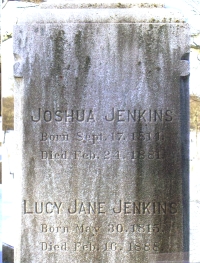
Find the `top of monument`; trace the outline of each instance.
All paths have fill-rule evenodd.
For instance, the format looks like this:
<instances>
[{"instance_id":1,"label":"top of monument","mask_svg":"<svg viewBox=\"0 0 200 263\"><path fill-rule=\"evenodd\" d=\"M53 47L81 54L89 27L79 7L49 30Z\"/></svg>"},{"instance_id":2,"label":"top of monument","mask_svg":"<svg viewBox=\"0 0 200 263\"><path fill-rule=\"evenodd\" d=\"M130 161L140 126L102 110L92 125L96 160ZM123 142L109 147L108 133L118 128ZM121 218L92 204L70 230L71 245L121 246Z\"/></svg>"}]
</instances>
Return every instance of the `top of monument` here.
<instances>
[{"instance_id":1,"label":"top of monument","mask_svg":"<svg viewBox=\"0 0 200 263\"><path fill-rule=\"evenodd\" d=\"M79 8L73 9L65 9L50 8L46 9L25 10L22 15L18 20L17 24L40 24L67 23L185 23L185 19L183 15L177 12L172 11L164 8L136 8L108 9L83 9Z\"/></svg>"},{"instance_id":2,"label":"top of monument","mask_svg":"<svg viewBox=\"0 0 200 263\"><path fill-rule=\"evenodd\" d=\"M162 1L148 0L143 1L139 0L133 1L121 0L123 1L113 0L109 1L103 0L104 1L93 0L79 1L81 0L76 1L70 0L59 0L55 2L54 0L47 0L46 2L41 4L41 8L50 9L54 8L61 9L85 8L98 8L96 9L103 8L162 8L164 7L164 3Z\"/></svg>"}]
</instances>

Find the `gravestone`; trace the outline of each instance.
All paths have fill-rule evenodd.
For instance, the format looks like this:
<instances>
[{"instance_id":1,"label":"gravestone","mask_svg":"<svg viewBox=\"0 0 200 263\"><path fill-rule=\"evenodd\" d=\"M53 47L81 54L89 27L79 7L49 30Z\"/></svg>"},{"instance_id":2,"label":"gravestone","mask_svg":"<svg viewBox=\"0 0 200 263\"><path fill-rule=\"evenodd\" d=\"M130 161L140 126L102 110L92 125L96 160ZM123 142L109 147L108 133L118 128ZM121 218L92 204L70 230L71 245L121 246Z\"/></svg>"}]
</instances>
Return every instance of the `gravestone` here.
<instances>
[{"instance_id":1,"label":"gravestone","mask_svg":"<svg viewBox=\"0 0 200 263\"><path fill-rule=\"evenodd\" d=\"M182 16L160 7L158 3L146 5L121 4L117 3L105 4L76 4L64 1L58 5L43 3L43 9L33 10L26 10L14 28L15 122L17 149L17 169L16 174L20 191L20 215L16 216L19 227L15 258L15 262L62 263L72 262L83 263L133 263L148 263L151 255L188 252L188 221L188 73L189 29Z\"/></svg>"}]
</instances>

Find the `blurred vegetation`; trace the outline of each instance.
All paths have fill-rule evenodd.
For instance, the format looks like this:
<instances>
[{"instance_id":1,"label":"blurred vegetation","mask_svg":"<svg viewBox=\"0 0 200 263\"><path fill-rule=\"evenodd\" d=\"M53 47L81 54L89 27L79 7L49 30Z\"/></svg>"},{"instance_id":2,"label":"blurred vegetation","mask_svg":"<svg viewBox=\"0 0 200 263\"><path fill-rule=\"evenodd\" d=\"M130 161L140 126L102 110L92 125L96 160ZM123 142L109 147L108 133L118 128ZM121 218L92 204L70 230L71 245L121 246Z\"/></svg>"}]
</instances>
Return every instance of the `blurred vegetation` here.
<instances>
[{"instance_id":1,"label":"blurred vegetation","mask_svg":"<svg viewBox=\"0 0 200 263\"><path fill-rule=\"evenodd\" d=\"M199 97L195 95L190 95L190 129L193 130L200 131L200 97Z\"/></svg>"},{"instance_id":2,"label":"blurred vegetation","mask_svg":"<svg viewBox=\"0 0 200 263\"><path fill-rule=\"evenodd\" d=\"M12 38L12 32L8 33L7 31L3 36L2 34L2 42L3 42L11 38Z\"/></svg>"},{"instance_id":3,"label":"blurred vegetation","mask_svg":"<svg viewBox=\"0 0 200 263\"><path fill-rule=\"evenodd\" d=\"M14 98L12 97L3 97L2 100L2 130L6 131L7 130L14 130Z\"/></svg>"}]
</instances>

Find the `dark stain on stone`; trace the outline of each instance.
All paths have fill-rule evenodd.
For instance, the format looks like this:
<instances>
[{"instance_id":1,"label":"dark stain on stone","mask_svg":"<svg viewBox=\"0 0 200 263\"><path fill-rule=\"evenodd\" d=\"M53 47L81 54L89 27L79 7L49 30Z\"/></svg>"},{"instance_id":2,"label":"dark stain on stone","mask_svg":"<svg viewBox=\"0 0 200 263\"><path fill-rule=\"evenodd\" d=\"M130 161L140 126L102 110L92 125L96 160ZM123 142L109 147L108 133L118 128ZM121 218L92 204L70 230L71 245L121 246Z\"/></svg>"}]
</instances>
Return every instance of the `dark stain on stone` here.
<instances>
[{"instance_id":1,"label":"dark stain on stone","mask_svg":"<svg viewBox=\"0 0 200 263\"><path fill-rule=\"evenodd\" d=\"M121 70L121 74L124 70L124 61L131 58L132 54L129 53L129 57L127 57L128 51L134 48L134 37L135 33L134 31L134 27L124 24L119 24L117 27L117 52L116 57L119 57L120 66ZM131 63L130 66L132 65ZM111 48L112 50L112 47ZM122 77L123 79L123 76Z\"/></svg>"},{"instance_id":2,"label":"dark stain on stone","mask_svg":"<svg viewBox=\"0 0 200 263\"><path fill-rule=\"evenodd\" d=\"M53 61L53 70L52 75L62 75L62 70L64 63L64 42L65 32L62 30L58 30L60 31L56 32L56 35L54 39L54 43L53 52L54 56Z\"/></svg>"},{"instance_id":3,"label":"dark stain on stone","mask_svg":"<svg viewBox=\"0 0 200 263\"><path fill-rule=\"evenodd\" d=\"M34 30L35 33L38 33L39 30L37 26Z\"/></svg>"},{"instance_id":4,"label":"dark stain on stone","mask_svg":"<svg viewBox=\"0 0 200 263\"><path fill-rule=\"evenodd\" d=\"M79 56L81 53L81 40L82 32L79 30L77 34L75 36L75 48L76 56Z\"/></svg>"},{"instance_id":5,"label":"dark stain on stone","mask_svg":"<svg viewBox=\"0 0 200 263\"><path fill-rule=\"evenodd\" d=\"M40 32L43 37L45 32L45 27L43 25L40 29Z\"/></svg>"},{"instance_id":6,"label":"dark stain on stone","mask_svg":"<svg viewBox=\"0 0 200 263\"><path fill-rule=\"evenodd\" d=\"M89 55L88 54L88 49L87 45L88 41L88 37L87 28L86 29L82 31L80 29L76 34L74 39L75 49L75 53L78 63L77 68L78 66L78 75L76 78L76 89L78 89L82 87L86 84L87 80L87 79L91 65L91 59Z\"/></svg>"},{"instance_id":7,"label":"dark stain on stone","mask_svg":"<svg viewBox=\"0 0 200 263\"><path fill-rule=\"evenodd\" d=\"M149 24L150 31L151 30L153 29L153 25L151 24Z\"/></svg>"},{"instance_id":8,"label":"dark stain on stone","mask_svg":"<svg viewBox=\"0 0 200 263\"><path fill-rule=\"evenodd\" d=\"M86 73L87 72L88 72L90 68L91 64L91 60L89 56L86 56L84 68Z\"/></svg>"},{"instance_id":9,"label":"dark stain on stone","mask_svg":"<svg viewBox=\"0 0 200 263\"><path fill-rule=\"evenodd\" d=\"M135 192L136 190L136 199L140 200L140 196L143 194L143 190L144 186L143 187L143 182L142 178L144 177L144 172L145 168L144 161L142 158L142 154L145 148L142 140L138 140L136 146L135 150L136 156L135 165L136 163L136 173L135 177L136 187ZM137 123L136 127L136 131L139 135L140 132L142 132L142 125L141 123Z\"/></svg>"},{"instance_id":10,"label":"dark stain on stone","mask_svg":"<svg viewBox=\"0 0 200 263\"><path fill-rule=\"evenodd\" d=\"M34 196L34 190L36 181L35 168L35 161L34 157L30 157L28 161L28 164L26 170L26 177L24 177L25 186L25 194L30 194L30 196ZM29 147L27 142L27 146L26 147L26 142L25 144L26 150L27 148L26 155L27 153L29 154L35 151L35 147L33 146ZM25 129L28 131L29 130L31 134L31 132L30 129Z\"/></svg>"},{"instance_id":11,"label":"dark stain on stone","mask_svg":"<svg viewBox=\"0 0 200 263\"><path fill-rule=\"evenodd\" d=\"M21 38L19 38L18 43L19 48L21 48L21 44L22 42Z\"/></svg>"}]
</instances>

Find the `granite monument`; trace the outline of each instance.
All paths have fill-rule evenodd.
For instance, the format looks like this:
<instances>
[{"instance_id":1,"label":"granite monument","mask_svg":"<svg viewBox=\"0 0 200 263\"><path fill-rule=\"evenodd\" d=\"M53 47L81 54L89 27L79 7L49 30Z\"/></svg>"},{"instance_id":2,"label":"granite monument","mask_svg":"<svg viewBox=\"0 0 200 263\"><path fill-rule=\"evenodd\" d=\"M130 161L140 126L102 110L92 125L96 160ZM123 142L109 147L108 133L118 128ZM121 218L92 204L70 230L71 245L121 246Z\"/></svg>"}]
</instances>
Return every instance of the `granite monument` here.
<instances>
[{"instance_id":1,"label":"granite monument","mask_svg":"<svg viewBox=\"0 0 200 263\"><path fill-rule=\"evenodd\" d=\"M143 2L137 4L129 3L86 3L65 1L55 4L50 1L42 4L39 10L26 10L14 28L15 124L17 147L17 174L20 199L18 201L20 214L16 219L19 230L15 258L15 263L122 263L148 263L150 255L168 254L187 252L189 248L188 159L188 121L189 27L182 16L164 8L161 4L154 2L148 5Z\"/></svg>"}]
</instances>

